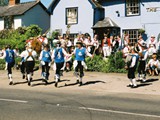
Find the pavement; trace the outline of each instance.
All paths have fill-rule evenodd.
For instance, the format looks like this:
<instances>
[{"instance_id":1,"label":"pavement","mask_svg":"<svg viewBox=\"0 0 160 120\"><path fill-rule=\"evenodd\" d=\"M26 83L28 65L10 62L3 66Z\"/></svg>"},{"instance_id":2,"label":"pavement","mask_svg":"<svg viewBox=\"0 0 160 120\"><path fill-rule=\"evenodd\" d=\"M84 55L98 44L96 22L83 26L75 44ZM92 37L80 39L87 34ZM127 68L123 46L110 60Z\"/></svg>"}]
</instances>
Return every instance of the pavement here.
<instances>
[{"instance_id":1,"label":"pavement","mask_svg":"<svg viewBox=\"0 0 160 120\"><path fill-rule=\"evenodd\" d=\"M60 83L58 83L58 87L57 89L54 85L54 71L50 70L49 84L46 85L41 79L41 69L38 70L34 72L33 80L30 87L28 85L25 79L22 79L22 76L19 70L13 70L13 77L14 85L9 85L9 81L7 75L7 71L3 70L0 70L0 84L2 89L9 89L30 90L52 92L66 92L73 93L77 92L78 95L78 93L91 92L98 95L104 95L110 93L128 93L145 94L160 95L160 89L159 91L160 83L159 76L147 76L147 81L144 83L139 82L141 81L137 81L138 87L139 88L131 88L126 86L130 83L127 77L127 74L117 73L106 73L96 72L92 72L84 71L85 75L83 79L84 86L79 86L76 82L76 78L73 74L73 71L68 72L64 72Z\"/></svg>"}]
</instances>

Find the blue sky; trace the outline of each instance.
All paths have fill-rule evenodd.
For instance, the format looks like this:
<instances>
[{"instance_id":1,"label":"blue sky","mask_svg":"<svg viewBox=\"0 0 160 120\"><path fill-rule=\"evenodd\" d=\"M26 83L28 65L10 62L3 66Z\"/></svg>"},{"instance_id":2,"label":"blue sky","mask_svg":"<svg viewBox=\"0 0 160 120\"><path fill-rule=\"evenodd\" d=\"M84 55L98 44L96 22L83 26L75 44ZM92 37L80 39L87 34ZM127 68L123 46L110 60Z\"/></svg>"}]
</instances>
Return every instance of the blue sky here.
<instances>
[{"instance_id":1,"label":"blue sky","mask_svg":"<svg viewBox=\"0 0 160 120\"><path fill-rule=\"evenodd\" d=\"M52 1L53 0L41 0L41 1L47 8L49 6ZM21 0L19 1L24 2L35 1L37 0Z\"/></svg>"}]
</instances>

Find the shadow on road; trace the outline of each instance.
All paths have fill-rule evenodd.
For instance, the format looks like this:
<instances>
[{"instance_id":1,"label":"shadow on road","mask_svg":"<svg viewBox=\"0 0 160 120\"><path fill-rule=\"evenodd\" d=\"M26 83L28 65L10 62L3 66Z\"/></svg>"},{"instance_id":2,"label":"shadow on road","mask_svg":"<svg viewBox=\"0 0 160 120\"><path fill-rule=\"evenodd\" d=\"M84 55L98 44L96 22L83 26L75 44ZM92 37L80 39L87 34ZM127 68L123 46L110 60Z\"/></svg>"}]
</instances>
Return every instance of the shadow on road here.
<instances>
[{"instance_id":1,"label":"shadow on road","mask_svg":"<svg viewBox=\"0 0 160 120\"><path fill-rule=\"evenodd\" d=\"M158 81L160 79L156 79L150 78L152 79L147 79L145 82L145 83L154 82ZM142 82L142 80L137 80L137 82Z\"/></svg>"},{"instance_id":2,"label":"shadow on road","mask_svg":"<svg viewBox=\"0 0 160 120\"><path fill-rule=\"evenodd\" d=\"M106 83L106 82L98 80L94 81L89 81L83 84L83 86L86 85L94 84L99 83Z\"/></svg>"},{"instance_id":3,"label":"shadow on road","mask_svg":"<svg viewBox=\"0 0 160 120\"><path fill-rule=\"evenodd\" d=\"M148 86L153 84L151 83L141 83L143 84L138 84L137 87L143 87Z\"/></svg>"},{"instance_id":4,"label":"shadow on road","mask_svg":"<svg viewBox=\"0 0 160 120\"><path fill-rule=\"evenodd\" d=\"M160 79L147 79L146 82L155 82L159 80Z\"/></svg>"},{"instance_id":5,"label":"shadow on road","mask_svg":"<svg viewBox=\"0 0 160 120\"><path fill-rule=\"evenodd\" d=\"M43 79L40 80L43 82L34 84L32 82L32 87L38 86L41 85L50 85L55 83L55 81L49 82L47 80L47 84ZM59 83L62 82L68 81L70 80L60 80ZM37 80L33 80L33 81L37 81ZM39 81L39 78L38 80Z\"/></svg>"},{"instance_id":6,"label":"shadow on road","mask_svg":"<svg viewBox=\"0 0 160 120\"><path fill-rule=\"evenodd\" d=\"M138 80L136 81L142 83L137 85L139 86L137 87L142 87L150 85L152 85L152 82L155 82L159 80L160 79L156 79L150 78L152 79L148 79L144 82L140 80Z\"/></svg>"},{"instance_id":7,"label":"shadow on road","mask_svg":"<svg viewBox=\"0 0 160 120\"><path fill-rule=\"evenodd\" d=\"M26 82L28 81L25 81L21 82L14 82L14 84L12 85L24 84L28 83Z\"/></svg>"},{"instance_id":8,"label":"shadow on road","mask_svg":"<svg viewBox=\"0 0 160 120\"><path fill-rule=\"evenodd\" d=\"M85 83L84 83L80 86L90 85L91 84L102 83L106 83L103 81L98 80L96 81L89 81ZM64 86L59 86L59 89L61 87L65 87L70 86L79 85L79 83L77 82L73 83L69 83L68 85L66 82Z\"/></svg>"}]
</instances>

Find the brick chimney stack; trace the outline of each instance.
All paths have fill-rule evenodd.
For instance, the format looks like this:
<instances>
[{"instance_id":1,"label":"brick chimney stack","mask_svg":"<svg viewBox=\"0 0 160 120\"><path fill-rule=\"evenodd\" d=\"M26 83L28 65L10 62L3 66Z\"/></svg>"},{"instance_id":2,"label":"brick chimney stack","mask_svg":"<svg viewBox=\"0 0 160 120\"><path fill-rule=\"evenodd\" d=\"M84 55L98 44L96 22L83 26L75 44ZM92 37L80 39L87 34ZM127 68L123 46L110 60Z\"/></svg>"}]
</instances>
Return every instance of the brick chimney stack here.
<instances>
[{"instance_id":1,"label":"brick chimney stack","mask_svg":"<svg viewBox=\"0 0 160 120\"><path fill-rule=\"evenodd\" d=\"M16 4L21 2L20 1L20 0L9 0L9 5L11 6Z\"/></svg>"},{"instance_id":2,"label":"brick chimney stack","mask_svg":"<svg viewBox=\"0 0 160 120\"><path fill-rule=\"evenodd\" d=\"M16 4L16 0L9 0L9 5L11 6Z\"/></svg>"}]
</instances>

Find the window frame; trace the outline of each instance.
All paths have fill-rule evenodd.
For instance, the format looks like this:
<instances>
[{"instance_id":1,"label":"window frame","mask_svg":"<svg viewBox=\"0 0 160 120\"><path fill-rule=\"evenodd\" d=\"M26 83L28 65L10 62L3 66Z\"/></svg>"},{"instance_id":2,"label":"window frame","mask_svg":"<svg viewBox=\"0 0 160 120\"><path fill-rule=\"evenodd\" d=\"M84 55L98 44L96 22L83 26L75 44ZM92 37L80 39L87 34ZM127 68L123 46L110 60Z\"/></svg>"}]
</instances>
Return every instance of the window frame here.
<instances>
[{"instance_id":1,"label":"window frame","mask_svg":"<svg viewBox=\"0 0 160 120\"><path fill-rule=\"evenodd\" d=\"M66 13L65 11L66 15L66 25L69 25L78 24L78 7L69 7L67 8L66 9ZM75 9L76 11L77 17L76 15L75 22L69 22L68 18L69 20L69 17L67 15L69 9Z\"/></svg>"},{"instance_id":2,"label":"window frame","mask_svg":"<svg viewBox=\"0 0 160 120\"><path fill-rule=\"evenodd\" d=\"M139 29L124 29L122 30L123 34L128 34L129 36L129 40L132 45L134 45L138 42L138 38L140 35ZM136 38L130 36L134 36L135 34L131 34L131 32L132 32L135 31L136 32Z\"/></svg>"},{"instance_id":3,"label":"window frame","mask_svg":"<svg viewBox=\"0 0 160 120\"><path fill-rule=\"evenodd\" d=\"M125 0L125 13L126 17L135 16L139 16L141 12L140 5L140 0L137 0L138 4L137 2L138 7L137 5L138 9L137 11L139 12L136 14L132 12L131 14L128 13L128 9L127 5L128 1L130 1L131 3L132 0ZM132 8L134 7L132 6L131 6ZM130 2L129 4L131 4Z\"/></svg>"},{"instance_id":4,"label":"window frame","mask_svg":"<svg viewBox=\"0 0 160 120\"><path fill-rule=\"evenodd\" d=\"M4 18L3 16L4 24L4 29L13 29L14 25L14 17L12 16L5 16Z\"/></svg>"}]
</instances>

